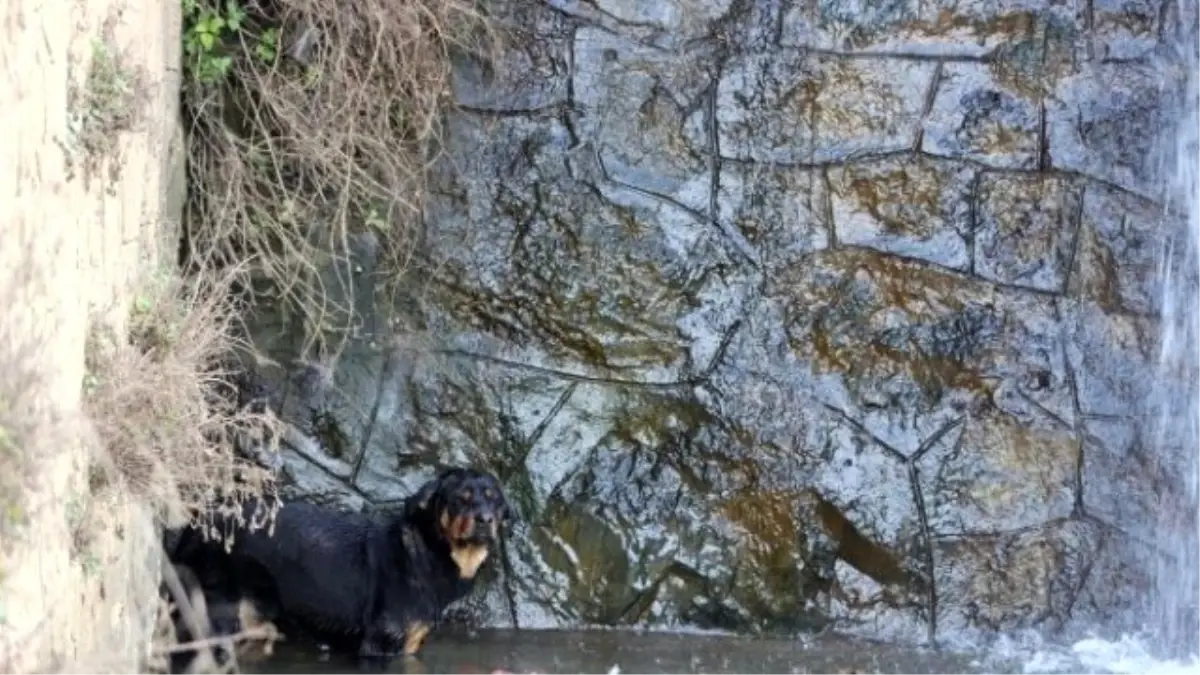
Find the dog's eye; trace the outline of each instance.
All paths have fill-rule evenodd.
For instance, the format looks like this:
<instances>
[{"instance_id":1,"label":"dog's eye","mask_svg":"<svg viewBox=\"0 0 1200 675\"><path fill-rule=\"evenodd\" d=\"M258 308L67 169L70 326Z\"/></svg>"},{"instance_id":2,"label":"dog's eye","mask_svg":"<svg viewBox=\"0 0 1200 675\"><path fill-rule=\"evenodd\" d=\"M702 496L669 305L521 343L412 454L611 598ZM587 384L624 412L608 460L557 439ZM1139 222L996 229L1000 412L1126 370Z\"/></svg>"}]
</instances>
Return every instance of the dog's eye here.
<instances>
[{"instance_id":1,"label":"dog's eye","mask_svg":"<svg viewBox=\"0 0 1200 675\"><path fill-rule=\"evenodd\" d=\"M469 501L473 498L473 493L471 489L466 489L460 492L459 496L462 501Z\"/></svg>"},{"instance_id":2,"label":"dog's eye","mask_svg":"<svg viewBox=\"0 0 1200 675\"><path fill-rule=\"evenodd\" d=\"M485 498L492 501L495 497L495 492L490 488L486 488L484 492Z\"/></svg>"}]
</instances>

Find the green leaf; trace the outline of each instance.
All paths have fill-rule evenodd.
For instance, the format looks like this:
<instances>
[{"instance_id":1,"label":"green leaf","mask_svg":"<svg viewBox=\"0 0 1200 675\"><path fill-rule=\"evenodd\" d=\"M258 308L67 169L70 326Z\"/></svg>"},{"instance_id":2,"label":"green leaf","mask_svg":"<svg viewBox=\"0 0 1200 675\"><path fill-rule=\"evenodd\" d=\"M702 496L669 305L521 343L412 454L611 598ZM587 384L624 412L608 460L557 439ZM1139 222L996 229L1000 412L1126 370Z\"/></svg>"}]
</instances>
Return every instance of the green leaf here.
<instances>
[{"instance_id":1,"label":"green leaf","mask_svg":"<svg viewBox=\"0 0 1200 675\"><path fill-rule=\"evenodd\" d=\"M235 31L239 30L245 18L246 14L245 10L232 0L228 0L226 6L226 16L227 24L231 30Z\"/></svg>"},{"instance_id":2,"label":"green leaf","mask_svg":"<svg viewBox=\"0 0 1200 675\"><path fill-rule=\"evenodd\" d=\"M206 51L212 48L215 42L215 37L210 33L205 32L199 35L199 41L202 46Z\"/></svg>"}]
</instances>

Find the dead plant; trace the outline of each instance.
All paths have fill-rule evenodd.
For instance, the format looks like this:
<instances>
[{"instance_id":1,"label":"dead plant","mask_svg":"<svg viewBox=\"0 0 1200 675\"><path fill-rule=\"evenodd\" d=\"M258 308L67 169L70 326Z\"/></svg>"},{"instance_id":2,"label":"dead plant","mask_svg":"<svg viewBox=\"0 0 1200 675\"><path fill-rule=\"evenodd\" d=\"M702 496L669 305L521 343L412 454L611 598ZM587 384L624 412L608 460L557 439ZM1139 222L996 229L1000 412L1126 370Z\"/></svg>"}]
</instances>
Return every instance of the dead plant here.
<instances>
[{"instance_id":1,"label":"dead plant","mask_svg":"<svg viewBox=\"0 0 1200 675\"><path fill-rule=\"evenodd\" d=\"M438 154L442 114L450 99L451 59L459 55L490 62L500 42L477 0L365 0L348 4L315 0L250 0L234 7L222 0L188 0L195 7L190 24L185 16L187 63L185 106L190 124L189 149L192 199L187 219L191 257L212 268L251 260L254 274L250 286L256 297L271 299L305 337L304 353L316 346L323 356L337 351L354 329L353 309L342 298L353 297L354 279L343 273L330 278L329 269L354 269L346 262L353 235L370 232L382 244L381 275L394 278L402 273L415 249L428 169ZM223 25L212 48L204 48L195 26ZM223 13L223 19L212 24L212 16Z\"/></svg>"},{"instance_id":2,"label":"dead plant","mask_svg":"<svg viewBox=\"0 0 1200 675\"><path fill-rule=\"evenodd\" d=\"M107 450L108 468L115 471L128 487L154 507L162 523L177 526L198 507L220 502L232 506L251 498L273 493L272 473L238 453L237 443L249 438L269 445L278 435L278 420L269 412L240 407L233 383L237 374L222 366L232 351L245 346L239 331L237 310L228 287L235 275L227 274L215 280L206 274L186 280L167 274L133 302L128 339L114 339L113 335L94 331L87 349L88 376L85 385L85 409ZM105 480L103 471L92 480Z\"/></svg>"},{"instance_id":3,"label":"dead plant","mask_svg":"<svg viewBox=\"0 0 1200 675\"><path fill-rule=\"evenodd\" d=\"M73 173L78 165L82 169L83 179L87 185L106 163L109 170L105 189L111 191L119 181L122 162L119 153L119 133L135 130L142 119L148 78L142 69L133 65L133 60L117 48L111 34L112 26L105 26L104 37L93 40L91 55L86 77L81 85L72 81L68 89L68 104L71 128L70 147L66 148L68 171Z\"/></svg>"}]
</instances>

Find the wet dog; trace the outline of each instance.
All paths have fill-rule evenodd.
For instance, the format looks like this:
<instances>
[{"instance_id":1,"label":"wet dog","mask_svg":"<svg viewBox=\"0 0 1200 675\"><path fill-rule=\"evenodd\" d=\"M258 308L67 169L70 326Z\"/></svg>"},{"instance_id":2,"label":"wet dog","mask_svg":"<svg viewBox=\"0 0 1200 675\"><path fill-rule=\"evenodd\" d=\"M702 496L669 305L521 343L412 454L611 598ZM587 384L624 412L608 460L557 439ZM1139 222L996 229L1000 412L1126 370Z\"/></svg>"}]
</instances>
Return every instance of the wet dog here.
<instances>
[{"instance_id":1,"label":"wet dog","mask_svg":"<svg viewBox=\"0 0 1200 675\"><path fill-rule=\"evenodd\" d=\"M443 471L407 499L398 513L380 517L344 513L299 501L282 506L276 516L273 531L238 529L229 548L191 528L183 532L175 549L174 561L196 569L205 587L226 595L243 595L254 598L259 611L277 623L285 634L305 633L341 651L354 651L362 657L416 654L447 605L468 593L479 570L502 535L511 512L500 485L493 475L469 469L456 468Z\"/></svg>"},{"instance_id":2,"label":"wet dog","mask_svg":"<svg viewBox=\"0 0 1200 675\"><path fill-rule=\"evenodd\" d=\"M172 565L164 569L164 578L160 594L170 602L171 611L168 617L176 645L169 653L169 673L197 673L222 671L234 657L239 661L270 655L275 641L281 638L276 627L261 617L252 602L247 599L215 597L204 592L198 578L190 568L180 565ZM235 643L234 638L243 638Z\"/></svg>"}]
</instances>

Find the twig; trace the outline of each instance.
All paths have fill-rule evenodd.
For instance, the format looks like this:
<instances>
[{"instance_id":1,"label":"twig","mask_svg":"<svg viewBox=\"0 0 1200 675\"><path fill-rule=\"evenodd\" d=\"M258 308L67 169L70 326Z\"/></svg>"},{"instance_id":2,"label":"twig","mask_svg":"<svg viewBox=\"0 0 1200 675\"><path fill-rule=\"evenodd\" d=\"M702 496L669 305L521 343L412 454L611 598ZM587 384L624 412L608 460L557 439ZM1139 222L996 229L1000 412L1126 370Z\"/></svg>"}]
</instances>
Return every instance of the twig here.
<instances>
[{"instance_id":1,"label":"twig","mask_svg":"<svg viewBox=\"0 0 1200 675\"><path fill-rule=\"evenodd\" d=\"M202 623L193 606L189 595L185 589L174 567L167 558L166 552L164 550L161 561L163 579L193 636L204 639L208 634L206 621Z\"/></svg>"},{"instance_id":2,"label":"twig","mask_svg":"<svg viewBox=\"0 0 1200 675\"><path fill-rule=\"evenodd\" d=\"M278 632L272 627L254 627L235 634L211 637L178 644L168 647L158 648L152 651L152 655L159 657L181 652L204 648L210 648L216 646L223 646L228 647L235 643L250 640L276 641L280 638Z\"/></svg>"}]
</instances>

